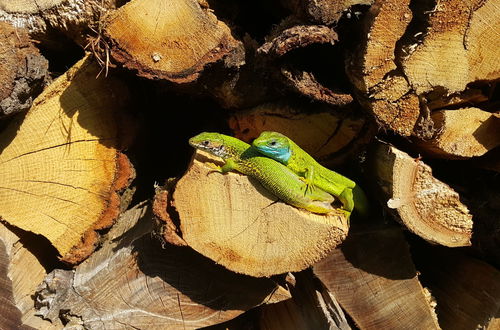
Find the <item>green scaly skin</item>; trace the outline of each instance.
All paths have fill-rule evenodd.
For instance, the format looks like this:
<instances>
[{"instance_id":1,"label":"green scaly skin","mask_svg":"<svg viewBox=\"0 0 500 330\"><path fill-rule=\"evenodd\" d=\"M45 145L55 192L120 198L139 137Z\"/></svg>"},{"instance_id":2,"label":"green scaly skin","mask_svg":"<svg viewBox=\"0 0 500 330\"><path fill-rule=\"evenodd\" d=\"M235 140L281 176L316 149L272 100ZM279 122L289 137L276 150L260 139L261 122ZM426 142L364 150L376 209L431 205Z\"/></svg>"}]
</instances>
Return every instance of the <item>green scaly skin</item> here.
<instances>
[{"instance_id":1,"label":"green scaly skin","mask_svg":"<svg viewBox=\"0 0 500 330\"><path fill-rule=\"evenodd\" d=\"M190 145L198 149L206 151L223 159L225 163L222 167L215 166L217 171L224 173L234 170L257 179L263 186L281 200L296 207L302 208L315 213L325 214L333 211L334 209L331 205L334 199L331 195L318 188L314 189L308 189L307 184L288 168L280 163L262 155L248 144L236 138L217 133L205 132L193 137L189 141Z\"/></svg>"},{"instance_id":2,"label":"green scaly skin","mask_svg":"<svg viewBox=\"0 0 500 330\"><path fill-rule=\"evenodd\" d=\"M302 149L290 139L281 133L273 132L262 132L260 136L253 141L252 145L263 154L271 158L281 162L297 174L310 186L315 186L337 197L343 203L343 209L350 213L354 209L359 212L362 216L367 216L369 212L369 203L363 190L353 181L339 174L320 165L315 159Z\"/></svg>"}]
</instances>

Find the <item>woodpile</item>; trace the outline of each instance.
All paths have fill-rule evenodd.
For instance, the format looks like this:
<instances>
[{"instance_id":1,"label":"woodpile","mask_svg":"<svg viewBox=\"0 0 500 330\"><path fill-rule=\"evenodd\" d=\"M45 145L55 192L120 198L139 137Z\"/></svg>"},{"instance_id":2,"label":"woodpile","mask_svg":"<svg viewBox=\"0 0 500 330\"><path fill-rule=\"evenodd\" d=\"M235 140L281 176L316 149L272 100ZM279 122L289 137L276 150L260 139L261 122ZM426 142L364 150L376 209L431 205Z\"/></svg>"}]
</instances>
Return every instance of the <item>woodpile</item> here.
<instances>
[{"instance_id":1,"label":"woodpile","mask_svg":"<svg viewBox=\"0 0 500 330\"><path fill-rule=\"evenodd\" d=\"M499 53L500 7L496 1L322 0L264 1L172 0L91 1L73 0L0 0L0 287L0 329L124 328L147 329L498 329L500 325L500 149ZM284 203L253 178L234 171L222 174L214 169L223 159L191 148L187 139L203 131L225 133L249 143L265 130L284 133L325 166L352 179L364 189L371 204L369 217L341 212L339 200L333 201L334 211L320 215Z\"/></svg>"}]
</instances>

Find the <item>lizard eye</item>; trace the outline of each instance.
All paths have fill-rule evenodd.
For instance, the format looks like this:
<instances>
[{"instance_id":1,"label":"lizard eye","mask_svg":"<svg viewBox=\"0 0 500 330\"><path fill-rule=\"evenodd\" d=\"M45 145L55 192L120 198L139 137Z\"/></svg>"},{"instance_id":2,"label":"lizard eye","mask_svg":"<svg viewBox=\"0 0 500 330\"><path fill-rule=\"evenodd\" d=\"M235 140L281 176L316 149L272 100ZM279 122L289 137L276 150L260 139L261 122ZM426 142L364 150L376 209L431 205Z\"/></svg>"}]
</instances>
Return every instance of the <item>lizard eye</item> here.
<instances>
[{"instance_id":1,"label":"lizard eye","mask_svg":"<svg viewBox=\"0 0 500 330\"><path fill-rule=\"evenodd\" d=\"M203 140L201 144L205 146L208 146L209 145L209 141L208 140L204 140L204 142Z\"/></svg>"},{"instance_id":2,"label":"lizard eye","mask_svg":"<svg viewBox=\"0 0 500 330\"><path fill-rule=\"evenodd\" d=\"M272 141L268 144L271 146L276 146L277 142L276 141Z\"/></svg>"}]
</instances>

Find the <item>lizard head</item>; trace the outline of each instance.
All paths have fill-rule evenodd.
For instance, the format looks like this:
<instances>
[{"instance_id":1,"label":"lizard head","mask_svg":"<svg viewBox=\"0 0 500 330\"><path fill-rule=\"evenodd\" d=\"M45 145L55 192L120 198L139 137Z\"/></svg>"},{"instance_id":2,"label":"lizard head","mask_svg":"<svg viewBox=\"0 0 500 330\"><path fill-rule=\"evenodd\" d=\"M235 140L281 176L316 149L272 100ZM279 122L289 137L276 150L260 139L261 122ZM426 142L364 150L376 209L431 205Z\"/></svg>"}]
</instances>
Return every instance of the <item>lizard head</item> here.
<instances>
[{"instance_id":1,"label":"lizard head","mask_svg":"<svg viewBox=\"0 0 500 330\"><path fill-rule=\"evenodd\" d=\"M206 151L216 156L223 158L227 157L226 153L224 141L223 137L218 133L203 132L189 139L189 144L193 147L201 150Z\"/></svg>"},{"instance_id":2,"label":"lizard head","mask_svg":"<svg viewBox=\"0 0 500 330\"><path fill-rule=\"evenodd\" d=\"M229 158L232 154L232 150L226 140L228 137L224 135L219 133L203 132L189 139L189 144L193 147L210 153L216 156L223 158Z\"/></svg>"},{"instance_id":3,"label":"lizard head","mask_svg":"<svg viewBox=\"0 0 500 330\"><path fill-rule=\"evenodd\" d=\"M291 146L289 140L286 136L282 134L277 132L266 131L261 133L259 137L254 140L252 144L259 152L265 155L282 163L286 164L291 156Z\"/></svg>"}]
</instances>

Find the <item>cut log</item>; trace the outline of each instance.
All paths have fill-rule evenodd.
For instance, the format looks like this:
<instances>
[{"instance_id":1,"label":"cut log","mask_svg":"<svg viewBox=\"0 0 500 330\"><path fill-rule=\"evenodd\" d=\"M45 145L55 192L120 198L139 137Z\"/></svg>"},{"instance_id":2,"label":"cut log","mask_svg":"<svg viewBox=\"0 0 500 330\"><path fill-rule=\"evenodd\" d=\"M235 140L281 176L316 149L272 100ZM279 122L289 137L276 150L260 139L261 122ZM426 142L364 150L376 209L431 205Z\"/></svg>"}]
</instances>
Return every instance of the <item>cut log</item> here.
<instances>
[{"instance_id":1,"label":"cut log","mask_svg":"<svg viewBox=\"0 0 500 330\"><path fill-rule=\"evenodd\" d=\"M232 63L237 66L243 64L241 56L243 55L242 45L232 37L230 29L222 22L207 8L201 8L197 0L178 0L166 2L162 0L148 0L142 1L132 0L109 15L106 19L104 34L111 47L110 51L113 58L127 68L138 71L138 75L151 79L165 79L179 83L194 81L206 65L217 61L225 57L234 56Z\"/></svg>"},{"instance_id":2,"label":"cut log","mask_svg":"<svg viewBox=\"0 0 500 330\"><path fill-rule=\"evenodd\" d=\"M366 29L358 50L349 61L347 67L351 80L361 93L360 100L366 108L372 112L380 126L394 131L403 136L411 135L419 117L420 113L418 96L410 92L410 88L402 72L398 69L395 51L397 43L404 34L412 18L412 13L409 7L410 0L390 0L388 1L376 1L370 8L364 19Z\"/></svg>"},{"instance_id":3,"label":"cut log","mask_svg":"<svg viewBox=\"0 0 500 330\"><path fill-rule=\"evenodd\" d=\"M258 277L268 276L305 269L324 256L344 239L348 230L348 222L340 210L326 215L315 214L280 202L255 180L238 173L229 173L225 174L215 173L205 162L218 161L204 152L197 152L187 172L177 183L171 202L178 214L178 221L183 240L192 248L227 268L236 272Z\"/></svg>"},{"instance_id":4,"label":"cut log","mask_svg":"<svg viewBox=\"0 0 500 330\"><path fill-rule=\"evenodd\" d=\"M337 329L346 330L351 329L345 317L344 313L333 295L329 292L315 279L311 275L309 271L306 271L296 274L296 284L291 290L292 298L276 304L267 305L260 307L260 325L259 329L267 330L288 329Z\"/></svg>"},{"instance_id":5,"label":"cut log","mask_svg":"<svg viewBox=\"0 0 500 330\"><path fill-rule=\"evenodd\" d=\"M437 133L431 140L423 141L419 141L419 146L428 154L442 158L457 159L474 157L483 155L490 150L500 145L500 118L496 118L492 113L481 110L477 108L464 108L456 110L441 110L433 112L431 116L435 126Z\"/></svg>"},{"instance_id":6,"label":"cut log","mask_svg":"<svg viewBox=\"0 0 500 330\"><path fill-rule=\"evenodd\" d=\"M99 21L105 11L116 8L118 0L38 0L34 1L18 0L0 0L0 19L9 22L17 27L28 29L29 34L54 49L60 49L64 47L64 43L60 43L60 40L52 34L55 31L61 32L83 47L88 43L87 36L94 28L95 32L99 29Z\"/></svg>"},{"instance_id":7,"label":"cut log","mask_svg":"<svg viewBox=\"0 0 500 330\"><path fill-rule=\"evenodd\" d=\"M309 45L329 44L334 45L338 40L338 35L330 28L325 26L307 25L298 25L284 30L276 35L272 35L267 38L272 39L264 44L256 51L260 56L264 57L269 61L274 60L275 64L268 64L269 67L277 66L280 67L279 72L275 72L276 79L283 83L291 90L317 101L323 102L335 106L345 106L353 101L352 96L347 93L337 92L319 82L314 73L297 68L293 65L281 63L284 56L294 51L306 49ZM326 64L328 67L322 68L330 70L333 66L331 62Z\"/></svg>"},{"instance_id":8,"label":"cut log","mask_svg":"<svg viewBox=\"0 0 500 330\"><path fill-rule=\"evenodd\" d=\"M229 118L229 125L237 138L249 142L258 137L262 131L277 131L289 137L320 162L326 165L336 165L357 153L375 136L375 128L359 110L355 108L336 111L330 107L322 105L301 104L296 102L276 102L268 104L264 104L249 110L236 112Z\"/></svg>"},{"instance_id":9,"label":"cut log","mask_svg":"<svg viewBox=\"0 0 500 330\"><path fill-rule=\"evenodd\" d=\"M495 0L478 0L470 1L453 0L449 1L438 2L428 17L428 27L422 43L416 46L409 56L402 61L405 73L411 86L419 95L442 87L449 93L463 91L468 83L481 80L496 80L500 78L500 61L498 61L498 31L500 31L500 7Z\"/></svg>"},{"instance_id":10,"label":"cut log","mask_svg":"<svg viewBox=\"0 0 500 330\"><path fill-rule=\"evenodd\" d=\"M500 271L486 263L451 250L438 247L427 247L418 252L416 262L422 274L422 278L431 291L437 302L436 310L440 324L443 329L494 329L494 319L499 316L500 308Z\"/></svg>"},{"instance_id":11,"label":"cut log","mask_svg":"<svg viewBox=\"0 0 500 330\"><path fill-rule=\"evenodd\" d=\"M95 231L110 227L119 213L120 200L117 192L126 187L133 176L133 170L126 156L117 151L119 147L123 147L118 110L123 109L128 93L119 82L111 79L95 79L100 68L86 57L51 84L35 101L33 106L20 126L14 122L1 136L0 173L0 198L2 205L0 216L3 220L21 229L45 236L54 246L67 263L77 263L83 260L95 249L99 236Z\"/></svg>"},{"instance_id":12,"label":"cut log","mask_svg":"<svg viewBox=\"0 0 500 330\"><path fill-rule=\"evenodd\" d=\"M347 313L356 323L360 329L439 329L435 315L427 299L427 295L420 283L410 255L408 246L400 229L396 228L375 229L352 232L340 248L333 250L328 256L313 267L313 272L333 294Z\"/></svg>"},{"instance_id":13,"label":"cut log","mask_svg":"<svg viewBox=\"0 0 500 330\"><path fill-rule=\"evenodd\" d=\"M368 5L374 2L371 0L343 0L339 1L319 0L281 0L282 4L293 12L295 16L320 24L330 25L338 21L343 14L352 6L359 5Z\"/></svg>"},{"instance_id":14,"label":"cut log","mask_svg":"<svg viewBox=\"0 0 500 330\"><path fill-rule=\"evenodd\" d=\"M56 270L47 276L37 293L37 306L44 317L54 321L64 317L68 322L67 326L77 326L91 329L98 328L118 328L193 329L222 322L235 317L248 309L266 302L276 302L290 297L288 292L270 279L258 279L236 274L229 271L198 254L188 247L176 247L168 244L163 246L152 237L152 216L147 207L139 205L124 213L108 234L103 247L73 271Z\"/></svg>"},{"instance_id":15,"label":"cut log","mask_svg":"<svg viewBox=\"0 0 500 330\"><path fill-rule=\"evenodd\" d=\"M2 69L0 71L0 80L2 83L0 86L0 118L7 115L28 110L31 106L33 99L36 98L50 80L48 73L48 62L40 53L30 40L26 30L19 28L15 28L11 25L4 22L0 22L0 65Z\"/></svg>"},{"instance_id":16,"label":"cut log","mask_svg":"<svg viewBox=\"0 0 500 330\"><path fill-rule=\"evenodd\" d=\"M7 228L4 224L0 224L0 299L2 302L0 317L0 328L5 329L59 329L63 328L62 322L56 322L52 323L39 317L35 316L35 312L33 294L38 286L46 275L46 271L40 260L28 250L25 244L26 240L19 237ZM5 320L16 321L17 325L7 324ZM35 251L39 253L45 251Z\"/></svg>"},{"instance_id":17,"label":"cut log","mask_svg":"<svg viewBox=\"0 0 500 330\"><path fill-rule=\"evenodd\" d=\"M472 216L467 208L460 200L460 196L449 186L443 182L433 177L431 168L427 165L390 145L382 143L377 143L369 156L371 174L377 181L383 202L398 221L402 222L408 230L430 242L450 247L469 246L472 233Z\"/></svg>"}]
</instances>

